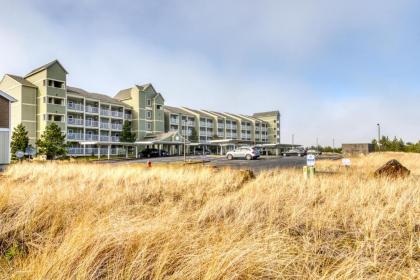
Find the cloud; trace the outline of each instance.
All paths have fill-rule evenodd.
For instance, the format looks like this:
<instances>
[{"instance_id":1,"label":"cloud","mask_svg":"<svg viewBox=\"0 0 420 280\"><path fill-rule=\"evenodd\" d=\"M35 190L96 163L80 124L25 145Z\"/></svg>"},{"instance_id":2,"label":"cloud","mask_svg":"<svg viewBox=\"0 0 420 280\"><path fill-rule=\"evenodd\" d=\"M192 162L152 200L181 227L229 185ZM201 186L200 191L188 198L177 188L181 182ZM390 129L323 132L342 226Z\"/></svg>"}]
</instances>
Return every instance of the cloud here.
<instances>
[{"instance_id":1,"label":"cloud","mask_svg":"<svg viewBox=\"0 0 420 280\"><path fill-rule=\"evenodd\" d=\"M377 122L383 123L384 133L403 137L411 141L419 139L415 121L420 116L415 104L419 104L417 88L404 84L404 77L397 77L396 84L392 86L382 72L358 59L360 49L366 54L362 58L371 56L387 65L383 58L409 56L411 49L404 53L407 33L406 26L415 1L322 1L262 1L256 2L238 1L140 1L136 4L125 1L114 1L47 1L4 1L0 15L0 38L8 38L0 47L0 73L25 74L32 69L57 57L70 73L67 83L93 91L113 95L119 90L137 84L151 82L165 97L167 104L249 114L259 111L278 109L282 112L282 142L290 142L291 134L295 134L295 142L310 145L318 136L320 144L331 145L334 136L337 145L343 142L365 142L376 136L375 127ZM357 45L349 44L344 50L338 42L348 35L345 42L360 40ZM347 83L340 86L341 79L347 79ZM343 64L348 56L351 63ZM392 60L391 65L399 61Z\"/></svg>"}]
</instances>

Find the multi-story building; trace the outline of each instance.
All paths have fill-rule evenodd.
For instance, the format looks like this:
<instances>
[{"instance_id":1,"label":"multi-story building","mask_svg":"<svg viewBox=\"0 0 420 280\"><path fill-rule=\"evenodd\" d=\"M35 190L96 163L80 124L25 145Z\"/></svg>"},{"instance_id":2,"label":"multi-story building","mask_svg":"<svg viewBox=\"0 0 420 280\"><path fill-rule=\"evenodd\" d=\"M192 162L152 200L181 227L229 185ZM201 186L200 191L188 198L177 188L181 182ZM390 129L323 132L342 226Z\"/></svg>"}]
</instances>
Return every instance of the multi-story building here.
<instances>
[{"instance_id":1,"label":"multi-story building","mask_svg":"<svg viewBox=\"0 0 420 280\"><path fill-rule=\"evenodd\" d=\"M30 143L33 147L49 123L56 123L66 135L66 139L69 145L68 152L72 155L102 155L126 154L130 147L136 148L147 145L157 145L174 153L181 153L181 145L187 143L192 146L207 146L220 147L221 152L241 144L259 145L265 147L276 148L280 142L280 115L278 111L263 113L257 113L252 116L193 109L184 107L178 108L164 105L165 101L161 94L150 84L138 85L119 91L113 98L108 95L90 92L86 90L66 85L68 73L59 61L55 60L36 69L24 76L6 74L0 82L0 89L19 101L12 104L11 128L23 123L29 133ZM136 134L136 141L132 143L123 143L120 137L124 126L128 121L132 132Z\"/></svg>"}]
</instances>

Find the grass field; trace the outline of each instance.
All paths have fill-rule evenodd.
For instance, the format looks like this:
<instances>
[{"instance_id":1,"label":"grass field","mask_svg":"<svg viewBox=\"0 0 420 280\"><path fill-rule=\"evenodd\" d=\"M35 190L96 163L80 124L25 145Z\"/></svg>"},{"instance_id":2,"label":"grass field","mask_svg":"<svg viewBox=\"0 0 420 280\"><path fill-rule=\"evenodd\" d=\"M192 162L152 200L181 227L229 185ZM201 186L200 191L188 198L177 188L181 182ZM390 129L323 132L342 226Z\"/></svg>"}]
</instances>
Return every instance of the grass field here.
<instances>
[{"instance_id":1,"label":"grass field","mask_svg":"<svg viewBox=\"0 0 420 280\"><path fill-rule=\"evenodd\" d=\"M311 180L304 180L301 170L283 170L262 172L253 180L247 173L236 170L205 168L200 166L170 167L117 166L79 163L14 164L0 178L0 279L279 279L317 279L322 278L345 279L420 279L420 155L386 153L354 159L350 171L339 167L339 161L318 162L319 174ZM413 172L407 179L391 180L374 178L371 173L391 158L396 158Z\"/></svg>"}]
</instances>

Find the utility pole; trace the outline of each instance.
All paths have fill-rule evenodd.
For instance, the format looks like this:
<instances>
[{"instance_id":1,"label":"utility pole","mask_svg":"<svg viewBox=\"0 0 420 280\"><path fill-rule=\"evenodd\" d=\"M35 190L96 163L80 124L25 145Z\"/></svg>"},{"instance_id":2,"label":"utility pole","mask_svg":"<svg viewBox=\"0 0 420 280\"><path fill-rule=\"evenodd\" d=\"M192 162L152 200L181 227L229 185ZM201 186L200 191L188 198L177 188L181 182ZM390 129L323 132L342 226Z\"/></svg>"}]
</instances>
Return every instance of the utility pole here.
<instances>
[{"instance_id":1,"label":"utility pole","mask_svg":"<svg viewBox=\"0 0 420 280\"><path fill-rule=\"evenodd\" d=\"M319 145L318 137L316 137L316 149L318 149Z\"/></svg>"},{"instance_id":2,"label":"utility pole","mask_svg":"<svg viewBox=\"0 0 420 280\"><path fill-rule=\"evenodd\" d=\"M292 145L294 145L294 136L296 135L292 134Z\"/></svg>"},{"instance_id":3,"label":"utility pole","mask_svg":"<svg viewBox=\"0 0 420 280\"><path fill-rule=\"evenodd\" d=\"M334 138L332 139L333 143L333 149L335 149L335 139Z\"/></svg>"},{"instance_id":4,"label":"utility pole","mask_svg":"<svg viewBox=\"0 0 420 280\"><path fill-rule=\"evenodd\" d=\"M377 123L378 133L378 147L380 151L380 144L381 136L381 132L380 123Z\"/></svg>"}]
</instances>

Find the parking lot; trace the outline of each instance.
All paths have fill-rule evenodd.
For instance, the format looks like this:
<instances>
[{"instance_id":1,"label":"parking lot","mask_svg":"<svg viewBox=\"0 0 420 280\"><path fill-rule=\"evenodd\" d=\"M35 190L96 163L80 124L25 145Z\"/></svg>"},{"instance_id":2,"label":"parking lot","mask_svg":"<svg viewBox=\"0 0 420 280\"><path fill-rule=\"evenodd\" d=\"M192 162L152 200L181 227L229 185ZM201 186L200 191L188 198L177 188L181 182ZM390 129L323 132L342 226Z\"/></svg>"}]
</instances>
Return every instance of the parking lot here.
<instances>
[{"instance_id":1,"label":"parking lot","mask_svg":"<svg viewBox=\"0 0 420 280\"><path fill-rule=\"evenodd\" d=\"M208 166L227 167L245 169L249 169L257 172L265 170L280 168L303 167L306 163L306 157L262 157L256 160L243 160L239 159L233 160L228 160L224 157L212 156L188 156L187 161L197 162L198 161L203 161L203 164ZM183 162L184 158L177 156L175 157L165 157L146 159L139 159L127 161L119 162L114 162L121 164L142 163L146 164L149 159L152 163L170 163Z\"/></svg>"}]
</instances>

